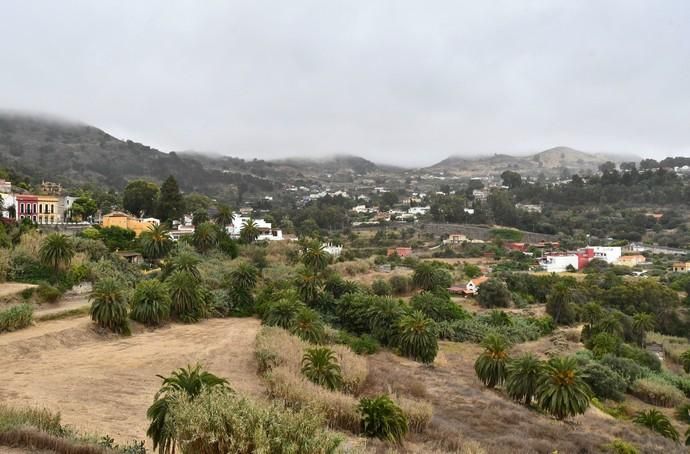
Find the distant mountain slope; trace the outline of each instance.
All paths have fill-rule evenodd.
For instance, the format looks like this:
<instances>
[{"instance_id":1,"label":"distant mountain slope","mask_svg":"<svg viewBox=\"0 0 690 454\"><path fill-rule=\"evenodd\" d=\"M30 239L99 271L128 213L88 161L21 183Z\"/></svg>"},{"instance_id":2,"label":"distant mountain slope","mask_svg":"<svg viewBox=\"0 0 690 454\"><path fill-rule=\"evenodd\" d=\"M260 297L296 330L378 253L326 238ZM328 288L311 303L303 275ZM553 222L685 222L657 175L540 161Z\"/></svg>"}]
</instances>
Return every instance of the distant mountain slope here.
<instances>
[{"instance_id":1,"label":"distant mountain slope","mask_svg":"<svg viewBox=\"0 0 690 454\"><path fill-rule=\"evenodd\" d=\"M161 182L169 175L175 176L184 191L201 191L215 195L233 193L239 185L245 191L272 190L273 184L269 180L246 173L208 169L198 160L173 153L165 153L144 145L130 141L122 141L92 126L23 115L0 113L0 165L14 168L38 181L42 179L59 182L65 185L74 186L85 183L94 183L121 190L131 179L143 178Z\"/></svg>"},{"instance_id":2,"label":"distant mountain slope","mask_svg":"<svg viewBox=\"0 0 690 454\"><path fill-rule=\"evenodd\" d=\"M572 173L585 173L597 171L599 165L612 159L606 156L598 154L591 154L563 146L559 146L529 156L513 156L498 154L493 156L476 158L450 157L430 167L429 170L438 171L444 171L455 175L499 174L506 170L512 170L527 175L535 175L542 173L549 175L559 174L566 169Z\"/></svg>"}]
</instances>

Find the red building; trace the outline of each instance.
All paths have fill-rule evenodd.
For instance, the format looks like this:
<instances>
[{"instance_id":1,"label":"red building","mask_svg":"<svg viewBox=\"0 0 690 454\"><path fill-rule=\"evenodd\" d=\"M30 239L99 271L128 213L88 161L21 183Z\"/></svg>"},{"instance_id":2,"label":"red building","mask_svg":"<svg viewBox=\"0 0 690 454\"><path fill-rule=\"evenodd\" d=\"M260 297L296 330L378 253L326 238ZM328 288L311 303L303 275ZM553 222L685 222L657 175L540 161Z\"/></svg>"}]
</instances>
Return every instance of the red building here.
<instances>
[{"instance_id":1,"label":"red building","mask_svg":"<svg viewBox=\"0 0 690 454\"><path fill-rule=\"evenodd\" d=\"M412 253L412 248L410 247L396 247L394 248L388 248L387 252L387 256L391 256L395 254L402 258L410 256Z\"/></svg>"},{"instance_id":2,"label":"red building","mask_svg":"<svg viewBox=\"0 0 690 454\"><path fill-rule=\"evenodd\" d=\"M16 197L16 202L15 206L16 210L16 219L19 221L25 218L28 218L35 222L37 221L38 205L38 196L34 195L22 194L18 194Z\"/></svg>"}]
</instances>

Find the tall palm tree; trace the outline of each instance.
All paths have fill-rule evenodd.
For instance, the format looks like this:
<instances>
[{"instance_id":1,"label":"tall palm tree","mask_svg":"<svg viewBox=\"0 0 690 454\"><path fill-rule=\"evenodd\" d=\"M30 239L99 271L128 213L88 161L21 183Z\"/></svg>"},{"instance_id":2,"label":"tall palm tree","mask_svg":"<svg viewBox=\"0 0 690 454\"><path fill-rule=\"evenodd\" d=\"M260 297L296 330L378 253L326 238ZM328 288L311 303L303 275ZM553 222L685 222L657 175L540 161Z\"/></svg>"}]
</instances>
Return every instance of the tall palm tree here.
<instances>
[{"instance_id":1,"label":"tall palm tree","mask_svg":"<svg viewBox=\"0 0 690 454\"><path fill-rule=\"evenodd\" d=\"M214 218L216 223L224 228L233 223L233 213L231 208L228 205L220 204L217 207L218 211Z\"/></svg>"},{"instance_id":2,"label":"tall palm tree","mask_svg":"<svg viewBox=\"0 0 690 454\"><path fill-rule=\"evenodd\" d=\"M250 217L245 222L242 226L240 232L240 238L244 243L249 244L253 243L259 236L260 232L257 224L254 219Z\"/></svg>"},{"instance_id":3,"label":"tall palm tree","mask_svg":"<svg viewBox=\"0 0 690 454\"><path fill-rule=\"evenodd\" d=\"M166 277L176 271L185 272L191 274L199 282L201 278L201 274L197 266L201 261L197 254L188 248L189 249L182 249L168 260L164 267L164 276Z\"/></svg>"},{"instance_id":4,"label":"tall palm tree","mask_svg":"<svg viewBox=\"0 0 690 454\"><path fill-rule=\"evenodd\" d=\"M166 282L170 293L171 306L171 316L186 323L190 323L198 321L206 315L199 283L190 273L176 271L170 276Z\"/></svg>"},{"instance_id":5,"label":"tall palm tree","mask_svg":"<svg viewBox=\"0 0 690 454\"><path fill-rule=\"evenodd\" d=\"M193 367L189 365L185 368L181 368L175 371L168 377L157 376L163 380L161 388L155 395L154 402L147 411L147 418L152 421L147 431L147 436L153 440L153 448L158 450L160 454L169 454L175 452L175 443L174 434L170 433L166 422L170 401L176 392L182 392L192 399L196 397L205 389L215 387L222 387L232 392L226 380L202 369L200 364Z\"/></svg>"},{"instance_id":6,"label":"tall palm tree","mask_svg":"<svg viewBox=\"0 0 690 454\"><path fill-rule=\"evenodd\" d=\"M398 342L401 353L406 356L426 364L432 364L438 352L438 334L436 323L420 311L415 311L410 314L403 316L398 323Z\"/></svg>"},{"instance_id":7,"label":"tall palm tree","mask_svg":"<svg viewBox=\"0 0 690 454\"><path fill-rule=\"evenodd\" d=\"M648 313L638 313L633 316L633 321L632 325L634 330L639 336L640 343L643 348L646 344L646 336L647 332L653 330L655 326L655 315Z\"/></svg>"},{"instance_id":8,"label":"tall palm tree","mask_svg":"<svg viewBox=\"0 0 690 454\"><path fill-rule=\"evenodd\" d=\"M51 233L44 238L39 249L39 257L43 263L53 268L55 275L59 274L60 266L68 266L75 254L74 245L72 239L63 234L55 233Z\"/></svg>"},{"instance_id":9,"label":"tall palm tree","mask_svg":"<svg viewBox=\"0 0 690 454\"><path fill-rule=\"evenodd\" d=\"M500 385L505 381L506 375L506 369L509 358L507 350L509 345L503 337L495 334L488 334L481 343L485 349L475 362L475 372L484 385L490 388Z\"/></svg>"},{"instance_id":10,"label":"tall palm tree","mask_svg":"<svg viewBox=\"0 0 690 454\"><path fill-rule=\"evenodd\" d=\"M319 299L323 286L323 280L319 274L307 268L303 268L298 271L296 279L296 286L301 299L307 304L310 305L314 304Z\"/></svg>"},{"instance_id":11,"label":"tall palm tree","mask_svg":"<svg viewBox=\"0 0 690 454\"><path fill-rule=\"evenodd\" d=\"M301 259L304 266L316 272L320 272L327 268L330 259L330 254L326 252L323 244L319 240L313 239L302 241Z\"/></svg>"},{"instance_id":12,"label":"tall palm tree","mask_svg":"<svg viewBox=\"0 0 690 454\"><path fill-rule=\"evenodd\" d=\"M100 327L105 328L117 333L126 334L130 334L130 330L127 313L128 307L124 289L122 283L114 278L107 277L100 280L95 283L90 298L91 304L90 313L92 320L96 322Z\"/></svg>"},{"instance_id":13,"label":"tall palm tree","mask_svg":"<svg viewBox=\"0 0 690 454\"><path fill-rule=\"evenodd\" d=\"M148 228L149 229L141 234L140 239L144 256L150 259L156 260L164 257L169 253L173 246L173 242L169 235L169 230L162 224L158 225L153 225Z\"/></svg>"},{"instance_id":14,"label":"tall palm tree","mask_svg":"<svg viewBox=\"0 0 690 454\"><path fill-rule=\"evenodd\" d=\"M435 267L432 263L428 262L420 262L415 268L414 273L412 279L415 286L424 290L432 290L434 286L435 282L435 277L436 271Z\"/></svg>"},{"instance_id":15,"label":"tall palm tree","mask_svg":"<svg viewBox=\"0 0 690 454\"><path fill-rule=\"evenodd\" d=\"M228 292L234 309L240 311L246 311L252 307L254 300L253 292L256 286L258 278L258 270L251 263L243 262L238 265L228 276Z\"/></svg>"},{"instance_id":16,"label":"tall palm tree","mask_svg":"<svg viewBox=\"0 0 690 454\"><path fill-rule=\"evenodd\" d=\"M330 390L338 390L342 385L342 381L341 368L337 361L336 353L328 347L315 347L307 349L303 356L301 364L301 371L309 380Z\"/></svg>"},{"instance_id":17,"label":"tall palm tree","mask_svg":"<svg viewBox=\"0 0 690 454\"><path fill-rule=\"evenodd\" d=\"M571 357L557 357L551 359L544 367L544 371L539 380L536 391L537 400L541 409L559 419L584 413L590 405L591 391L589 387L584 381L580 372L577 368L576 360Z\"/></svg>"},{"instance_id":18,"label":"tall palm tree","mask_svg":"<svg viewBox=\"0 0 690 454\"><path fill-rule=\"evenodd\" d=\"M216 246L218 239L217 230L217 226L210 222L204 222L195 227L194 233L192 236L192 243L200 253L204 253Z\"/></svg>"},{"instance_id":19,"label":"tall palm tree","mask_svg":"<svg viewBox=\"0 0 690 454\"><path fill-rule=\"evenodd\" d=\"M537 385L543 369L543 362L535 355L531 353L526 353L509 362L506 368L507 373L506 380L506 390L509 396L514 400L519 401L523 401L527 406L531 405L532 400L536 392Z\"/></svg>"}]
</instances>

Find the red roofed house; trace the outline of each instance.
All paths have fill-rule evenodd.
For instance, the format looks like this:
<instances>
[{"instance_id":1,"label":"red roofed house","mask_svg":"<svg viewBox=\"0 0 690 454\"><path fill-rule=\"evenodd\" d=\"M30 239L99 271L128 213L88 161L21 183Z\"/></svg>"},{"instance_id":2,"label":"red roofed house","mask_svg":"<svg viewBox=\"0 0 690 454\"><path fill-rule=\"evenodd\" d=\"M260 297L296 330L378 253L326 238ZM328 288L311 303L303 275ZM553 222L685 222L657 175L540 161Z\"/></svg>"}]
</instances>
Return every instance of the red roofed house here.
<instances>
[{"instance_id":1,"label":"red roofed house","mask_svg":"<svg viewBox=\"0 0 690 454\"><path fill-rule=\"evenodd\" d=\"M406 257L411 256L412 252L412 248L410 247L396 247L392 248L388 248L387 251L387 256L391 256L395 254L402 258Z\"/></svg>"},{"instance_id":2,"label":"red roofed house","mask_svg":"<svg viewBox=\"0 0 690 454\"><path fill-rule=\"evenodd\" d=\"M448 289L449 292L454 294L471 295L476 295L478 292L481 285L489 279L487 276L482 276L469 280L464 287L459 287L455 286Z\"/></svg>"}]
</instances>

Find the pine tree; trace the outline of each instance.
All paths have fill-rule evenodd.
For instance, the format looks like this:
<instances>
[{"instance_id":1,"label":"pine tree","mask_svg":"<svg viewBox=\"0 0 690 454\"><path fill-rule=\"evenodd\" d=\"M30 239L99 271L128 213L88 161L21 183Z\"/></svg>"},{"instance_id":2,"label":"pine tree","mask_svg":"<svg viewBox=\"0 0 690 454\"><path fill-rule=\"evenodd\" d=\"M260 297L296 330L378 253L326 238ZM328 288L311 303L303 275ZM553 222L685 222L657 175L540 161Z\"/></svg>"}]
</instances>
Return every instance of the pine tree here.
<instances>
[{"instance_id":1,"label":"pine tree","mask_svg":"<svg viewBox=\"0 0 690 454\"><path fill-rule=\"evenodd\" d=\"M175 178L171 174L164 182L160 189L160 193L158 207L158 216L162 222L166 222L179 219L182 217L184 210L184 201Z\"/></svg>"}]
</instances>

